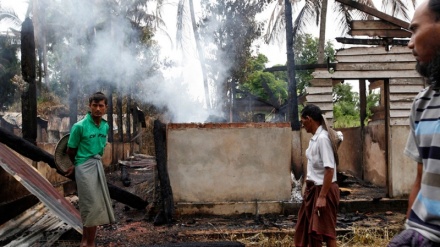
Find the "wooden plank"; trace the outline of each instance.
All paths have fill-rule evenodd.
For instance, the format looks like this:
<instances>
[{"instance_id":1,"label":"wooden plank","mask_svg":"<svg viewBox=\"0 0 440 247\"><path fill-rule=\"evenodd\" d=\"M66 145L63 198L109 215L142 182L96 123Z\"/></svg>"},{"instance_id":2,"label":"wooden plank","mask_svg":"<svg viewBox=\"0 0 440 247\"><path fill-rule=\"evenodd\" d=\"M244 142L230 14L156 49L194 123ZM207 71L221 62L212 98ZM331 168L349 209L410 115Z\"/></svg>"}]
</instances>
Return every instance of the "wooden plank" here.
<instances>
[{"instance_id":1,"label":"wooden plank","mask_svg":"<svg viewBox=\"0 0 440 247\"><path fill-rule=\"evenodd\" d=\"M324 103L319 103L319 108L320 106L321 110L325 112L326 111L333 111L333 103L332 103L322 102Z\"/></svg>"},{"instance_id":2,"label":"wooden plank","mask_svg":"<svg viewBox=\"0 0 440 247\"><path fill-rule=\"evenodd\" d=\"M312 79L310 82L313 87L318 87L325 86L325 87L330 85L335 86L337 84L342 82L342 80L323 79Z\"/></svg>"},{"instance_id":3,"label":"wooden plank","mask_svg":"<svg viewBox=\"0 0 440 247\"><path fill-rule=\"evenodd\" d=\"M417 94L390 94L389 98L391 102L392 101L409 102L413 102Z\"/></svg>"},{"instance_id":4,"label":"wooden plank","mask_svg":"<svg viewBox=\"0 0 440 247\"><path fill-rule=\"evenodd\" d=\"M309 95L316 94L331 94L332 92L333 87L307 87L306 90L309 94Z\"/></svg>"},{"instance_id":5,"label":"wooden plank","mask_svg":"<svg viewBox=\"0 0 440 247\"><path fill-rule=\"evenodd\" d=\"M346 56L357 55L365 55L384 54L412 54L411 51L408 47L404 46L394 46L388 51L386 50L384 46L376 46L374 47L352 47L344 49L338 50L336 55L343 56L348 55Z\"/></svg>"},{"instance_id":6,"label":"wooden plank","mask_svg":"<svg viewBox=\"0 0 440 247\"><path fill-rule=\"evenodd\" d=\"M416 94L423 90L423 87L418 85L389 85L389 90L390 94L395 93L414 93Z\"/></svg>"},{"instance_id":7,"label":"wooden plank","mask_svg":"<svg viewBox=\"0 0 440 247\"><path fill-rule=\"evenodd\" d=\"M421 76L414 70L409 70L407 71L336 71L333 73L318 71L313 72L312 75L315 79L344 79L342 80L349 79L375 79L398 78L418 78Z\"/></svg>"},{"instance_id":8,"label":"wooden plank","mask_svg":"<svg viewBox=\"0 0 440 247\"><path fill-rule=\"evenodd\" d=\"M399 30L402 28L394 24L380 20L354 20L350 22L350 25L352 30L361 29L368 29L372 30L381 29L395 29Z\"/></svg>"},{"instance_id":9,"label":"wooden plank","mask_svg":"<svg viewBox=\"0 0 440 247\"><path fill-rule=\"evenodd\" d=\"M425 86L425 82L423 77L419 76L421 77L415 78L393 78L389 80L389 84L392 85L419 85L423 87Z\"/></svg>"},{"instance_id":10,"label":"wooden plank","mask_svg":"<svg viewBox=\"0 0 440 247\"><path fill-rule=\"evenodd\" d=\"M385 63L364 63L361 62L357 63L338 63L337 62L335 71L348 71L352 70L357 71L363 71L392 70L411 70L415 68L415 66L416 62L407 62Z\"/></svg>"},{"instance_id":11,"label":"wooden plank","mask_svg":"<svg viewBox=\"0 0 440 247\"><path fill-rule=\"evenodd\" d=\"M410 113L410 112L409 108L408 110L393 110L391 108L389 114L391 118L400 118L409 117Z\"/></svg>"},{"instance_id":12,"label":"wooden plank","mask_svg":"<svg viewBox=\"0 0 440 247\"><path fill-rule=\"evenodd\" d=\"M409 124L409 119L408 117L404 117L402 118L391 118L390 121L390 125L393 126L408 126Z\"/></svg>"},{"instance_id":13,"label":"wooden plank","mask_svg":"<svg viewBox=\"0 0 440 247\"><path fill-rule=\"evenodd\" d=\"M360 55L342 56L336 55L336 60L340 63L348 63L348 62L352 63L356 62L363 63L380 63L401 62L416 62L416 61L413 55L409 53L404 53L400 54L374 54L366 55L358 54ZM410 68L414 70L414 67Z\"/></svg>"},{"instance_id":14,"label":"wooden plank","mask_svg":"<svg viewBox=\"0 0 440 247\"><path fill-rule=\"evenodd\" d=\"M306 97L306 101L309 103L331 103L333 102L333 98L331 94L327 95L307 95Z\"/></svg>"},{"instance_id":15,"label":"wooden plank","mask_svg":"<svg viewBox=\"0 0 440 247\"><path fill-rule=\"evenodd\" d=\"M379 46L388 46L386 47L393 46L407 46L409 42L409 39L399 39L389 38L385 39L379 38L351 38L341 37L337 37L335 38L337 42L343 44L358 45Z\"/></svg>"},{"instance_id":16,"label":"wooden plank","mask_svg":"<svg viewBox=\"0 0 440 247\"><path fill-rule=\"evenodd\" d=\"M411 33L408 31L402 29L400 30L376 29L378 30L359 29L355 29L357 30L351 30L347 33L352 36L361 36L378 37L385 38L383 37L398 38L407 38L411 37Z\"/></svg>"},{"instance_id":17,"label":"wooden plank","mask_svg":"<svg viewBox=\"0 0 440 247\"><path fill-rule=\"evenodd\" d=\"M407 110L411 109L413 103L412 101L410 102L393 101L392 101L390 103L390 109L393 110Z\"/></svg>"}]
</instances>

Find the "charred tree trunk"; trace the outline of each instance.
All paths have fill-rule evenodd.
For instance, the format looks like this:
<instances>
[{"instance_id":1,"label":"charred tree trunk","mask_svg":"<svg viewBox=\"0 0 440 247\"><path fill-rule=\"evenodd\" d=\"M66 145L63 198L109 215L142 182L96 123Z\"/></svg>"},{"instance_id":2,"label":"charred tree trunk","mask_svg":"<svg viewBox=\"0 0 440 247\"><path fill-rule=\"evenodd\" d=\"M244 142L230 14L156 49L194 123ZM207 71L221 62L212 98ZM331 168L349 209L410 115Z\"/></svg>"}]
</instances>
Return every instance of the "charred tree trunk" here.
<instances>
[{"instance_id":1,"label":"charred tree trunk","mask_svg":"<svg viewBox=\"0 0 440 247\"><path fill-rule=\"evenodd\" d=\"M298 103L297 88L295 76L295 61L293 49L294 41L294 37L292 17L292 6L290 0L285 0L285 8L286 30L286 38L287 60L288 80L289 86L288 95L289 93L288 102L288 112L289 120L291 123L291 129L296 131L300 129L299 117L298 108Z\"/></svg>"},{"instance_id":2,"label":"charred tree trunk","mask_svg":"<svg viewBox=\"0 0 440 247\"><path fill-rule=\"evenodd\" d=\"M157 166L160 186L160 191L163 203L163 210L160 210L155 220L154 225L160 225L164 223L168 224L172 223L172 217L174 210L174 206L172 190L167 169L167 165L166 160L167 160L166 149L166 130L165 125L158 120L154 120L154 137L156 157Z\"/></svg>"},{"instance_id":3,"label":"charred tree trunk","mask_svg":"<svg viewBox=\"0 0 440 247\"><path fill-rule=\"evenodd\" d=\"M22 103L22 130L23 138L32 143L36 144L37 132L37 109L36 86L36 55L34 33L33 22L28 18L22 23L21 40L21 61L23 78L28 84L28 88L23 92L21 97Z\"/></svg>"},{"instance_id":4,"label":"charred tree trunk","mask_svg":"<svg viewBox=\"0 0 440 247\"><path fill-rule=\"evenodd\" d=\"M35 145L24 139L19 137L8 131L0 127L0 141L18 153L37 162L40 161L47 163L52 168L56 169L56 167L53 155L41 149ZM139 209L144 209L148 204L148 202L142 199L137 196L119 188L107 182L111 198L117 201L134 208ZM63 176L65 175L57 170L57 173Z\"/></svg>"}]
</instances>

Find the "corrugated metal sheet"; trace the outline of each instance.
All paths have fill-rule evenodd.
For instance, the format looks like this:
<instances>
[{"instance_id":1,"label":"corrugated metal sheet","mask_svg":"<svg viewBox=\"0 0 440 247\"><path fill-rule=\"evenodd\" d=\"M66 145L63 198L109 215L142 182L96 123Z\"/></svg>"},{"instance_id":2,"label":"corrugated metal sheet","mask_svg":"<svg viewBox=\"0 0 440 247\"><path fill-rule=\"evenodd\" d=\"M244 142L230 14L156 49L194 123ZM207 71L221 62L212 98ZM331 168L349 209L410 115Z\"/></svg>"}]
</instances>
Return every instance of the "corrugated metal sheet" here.
<instances>
[{"instance_id":1,"label":"corrugated metal sheet","mask_svg":"<svg viewBox=\"0 0 440 247\"><path fill-rule=\"evenodd\" d=\"M48 180L41 175L35 168L27 164L21 159L11 150L0 142L0 166L10 174L49 208L49 210L73 228L80 233L82 233L82 227L81 218L78 210L57 191Z\"/></svg>"},{"instance_id":2,"label":"corrugated metal sheet","mask_svg":"<svg viewBox=\"0 0 440 247\"><path fill-rule=\"evenodd\" d=\"M44 204L40 202L20 215L4 224L0 226L0 246L10 247L21 246L33 246L34 243L45 243L40 246L53 246L60 236L73 227L65 223L49 210Z\"/></svg>"}]
</instances>

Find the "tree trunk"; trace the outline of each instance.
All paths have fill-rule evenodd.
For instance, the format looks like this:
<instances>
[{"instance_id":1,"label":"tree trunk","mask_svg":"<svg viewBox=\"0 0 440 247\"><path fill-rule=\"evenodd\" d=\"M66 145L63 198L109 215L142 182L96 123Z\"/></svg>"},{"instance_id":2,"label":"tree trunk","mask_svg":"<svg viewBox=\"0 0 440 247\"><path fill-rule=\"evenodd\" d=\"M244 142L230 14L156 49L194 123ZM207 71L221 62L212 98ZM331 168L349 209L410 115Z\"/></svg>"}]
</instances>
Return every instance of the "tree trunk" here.
<instances>
[{"instance_id":1,"label":"tree trunk","mask_svg":"<svg viewBox=\"0 0 440 247\"><path fill-rule=\"evenodd\" d=\"M179 0L178 4L177 13L177 22L176 41L176 49L182 48L182 41L183 23L183 14L184 4L185 0Z\"/></svg>"},{"instance_id":2,"label":"tree trunk","mask_svg":"<svg viewBox=\"0 0 440 247\"><path fill-rule=\"evenodd\" d=\"M21 38L21 56L22 74L24 81L28 83L28 89L22 93L22 131L23 137L30 142L36 144L37 132L37 108L36 85L36 63L35 44L33 22L28 18L22 23Z\"/></svg>"},{"instance_id":3,"label":"tree trunk","mask_svg":"<svg viewBox=\"0 0 440 247\"><path fill-rule=\"evenodd\" d=\"M325 59L325 46L326 26L327 10L328 4L328 0L322 0L321 12L320 21L319 41L318 50L318 64L323 64Z\"/></svg>"},{"instance_id":4,"label":"tree trunk","mask_svg":"<svg viewBox=\"0 0 440 247\"><path fill-rule=\"evenodd\" d=\"M189 0L191 16L192 26L196 44L201 66L204 85L205 97L206 106L208 109L212 109L209 94L209 90L207 78L207 74L205 64L204 52L200 44L200 39L198 33L197 26L195 20L195 16L194 9L193 0Z\"/></svg>"},{"instance_id":5,"label":"tree trunk","mask_svg":"<svg viewBox=\"0 0 440 247\"><path fill-rule=\"evenodd\" d=\"M297 88L295 76L295 62L293 49L294 37L293 31L292 12L292 6L289 0L285 0L285 8L286 30L286 38L287 60L288 80L289 86L288 95L289 93L288 102L288 115L292 130L300 130L300 126L298 112L298 103Z\"/></svg>"}]
</instances>

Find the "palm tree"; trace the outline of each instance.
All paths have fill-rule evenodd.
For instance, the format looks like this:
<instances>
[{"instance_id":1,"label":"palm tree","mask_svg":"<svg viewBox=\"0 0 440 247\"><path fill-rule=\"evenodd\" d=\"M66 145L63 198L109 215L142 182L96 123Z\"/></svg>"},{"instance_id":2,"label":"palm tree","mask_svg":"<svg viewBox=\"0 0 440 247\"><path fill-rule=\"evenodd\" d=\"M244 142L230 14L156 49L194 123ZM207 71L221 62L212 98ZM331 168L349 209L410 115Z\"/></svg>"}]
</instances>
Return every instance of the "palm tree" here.
<instances>
[{"instance_id":1,"label":"palm tree","mask_svg":"<svg viewBox=\"0 0 440 247\"><path fill-rule=\"evenodd\" d=\"M199 34L195 17L194 5L193 0L188 0L189 4L190 15L191 23L192 28L198 56L199 56L202 73L204 89L205 97L205 103L208 109L212 108L211 103L209 92L208 79L205 59L204 52L201 45L200 35ZM182 36L184 25L184 17L185 13L184 10L186 0L179 0L177 10L177 19L176 42L176 48L183 48L183 36Z\"/></svg>"},{"instance_id":2,"label":"palm tree","mask_svg":"<svg viewBox=\"0 0 440 247\"><path fill-rule=\"evenodd\" d=\"M212 108L211 107L209 93L208 82L206 68L204 54L202 47L201 47L199 34L197 29L197 25L195 20L195 16L193 0L189 0L191 19L191 21L193 29L194 36L197 48L197 52L199 56L202 70L203 81L204 85L205 97L205 102L208 109Z\"/></svg>"}]
</instances>

